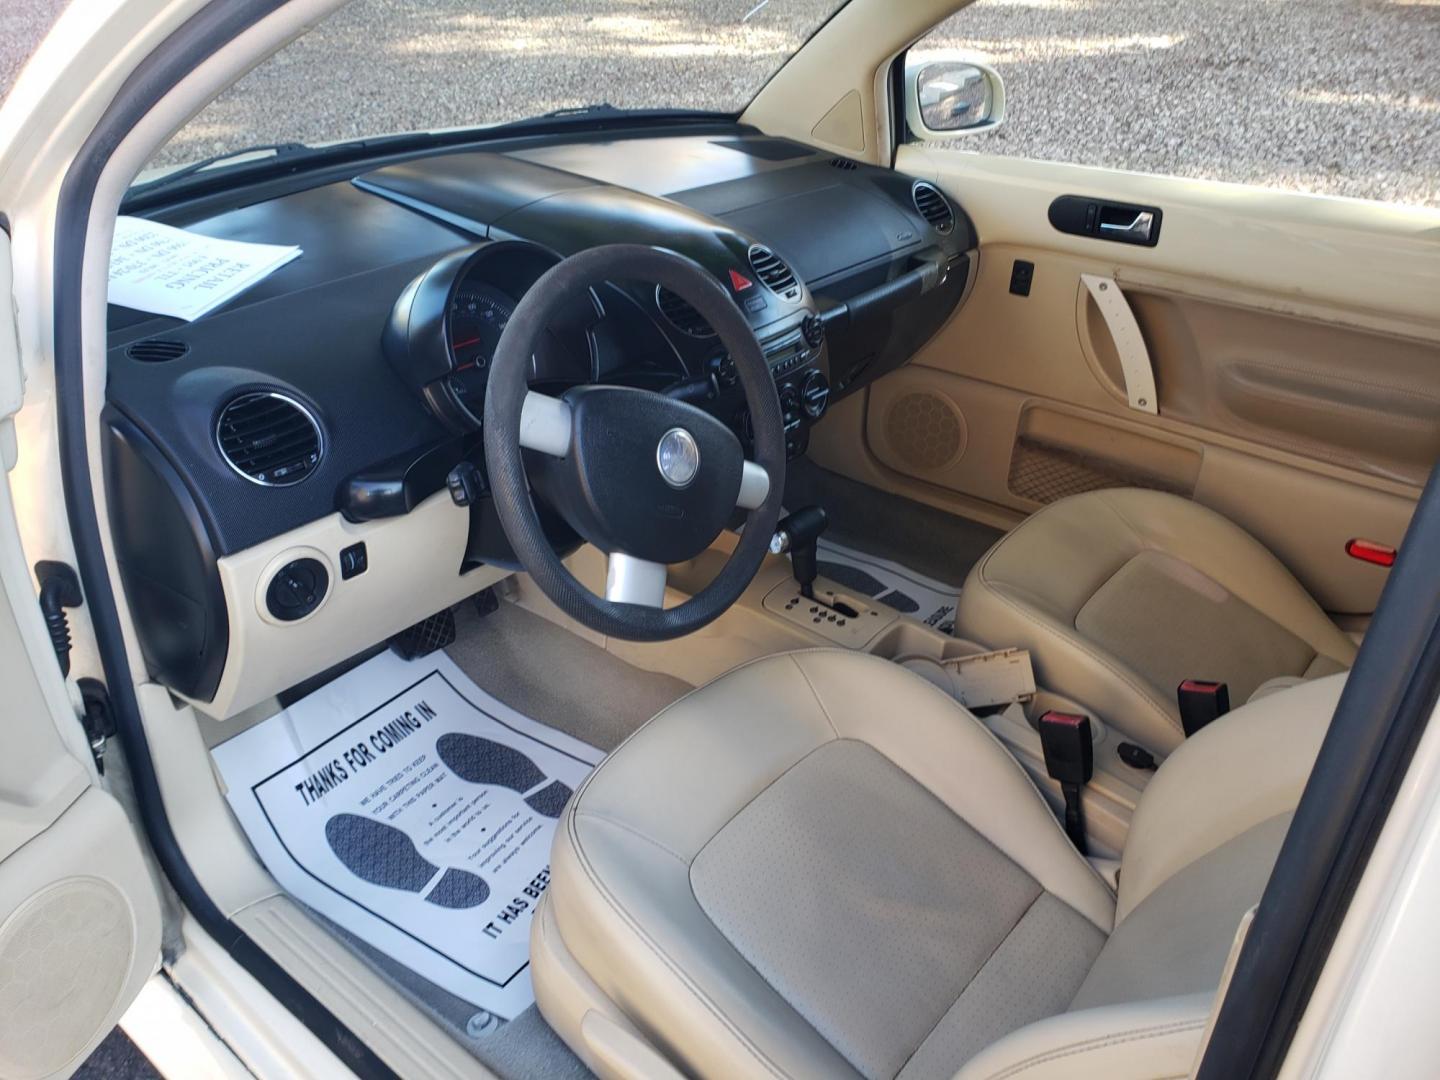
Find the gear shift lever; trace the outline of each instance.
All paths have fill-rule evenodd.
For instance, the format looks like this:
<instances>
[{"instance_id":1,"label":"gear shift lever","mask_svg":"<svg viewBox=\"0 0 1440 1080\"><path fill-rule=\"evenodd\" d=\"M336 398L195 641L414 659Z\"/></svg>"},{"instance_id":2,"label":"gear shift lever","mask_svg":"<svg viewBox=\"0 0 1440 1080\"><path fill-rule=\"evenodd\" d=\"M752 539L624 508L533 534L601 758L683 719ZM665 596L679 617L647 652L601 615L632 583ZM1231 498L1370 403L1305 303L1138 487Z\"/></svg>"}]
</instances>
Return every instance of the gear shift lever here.
<instances>
[{"instance_id":1,"label":"gear shift lever","mask_svg":"<svg viewBox=\"0 0 1440 1080\"><path fill-rule=\"evenodd\" d=\"M776 554L790 553L793 576L799 585L801 594L808 599L814 599L813 584L818 574L817 553L818 539L828 525L828 518L822 507L808 505L780 520L769 549Z\"/></svg>"}]
</instances>

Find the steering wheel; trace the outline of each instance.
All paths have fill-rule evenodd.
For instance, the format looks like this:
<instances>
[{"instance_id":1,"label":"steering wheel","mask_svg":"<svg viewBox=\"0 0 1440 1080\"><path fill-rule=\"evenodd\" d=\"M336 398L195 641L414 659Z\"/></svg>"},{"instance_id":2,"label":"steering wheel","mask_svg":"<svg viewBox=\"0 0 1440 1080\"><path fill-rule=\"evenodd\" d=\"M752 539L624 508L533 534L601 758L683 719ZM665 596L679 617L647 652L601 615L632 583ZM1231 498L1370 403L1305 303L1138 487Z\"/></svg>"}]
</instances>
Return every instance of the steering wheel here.
<instances>
[{"instance_id":1,"label":"steering wheel","mask_svg":"<svg viewBox=\"0 0 1440 1080\"><path fill-rule=\"evenodd\" d=\"M758 340L737 305L714 277L688 257L644 245L605 245L569 257L541 276L515 307L492 360L484 408L484 448L494 508L520 562L544 593L565 613L596 632L628 640L655 641L683 636L708 624L739 599L763 561L780 514L785 464L784 425L776 388ZM747 461L739 440L725 424L691 404L643 389L610 385L576 386L557 398L528 389L531 361L552 317L581 293L608 281L654 282L690 303L710 325L733 360L752 419L755 461ZM531 486L581 536L608 556L605 597L588 590L563 565L543 533L531 495ZM742 537L721 571L696 595L671 609L663 608L668 566L699 556L728 523L737 507L747 511Z\"/></svg>"}]
</instances>

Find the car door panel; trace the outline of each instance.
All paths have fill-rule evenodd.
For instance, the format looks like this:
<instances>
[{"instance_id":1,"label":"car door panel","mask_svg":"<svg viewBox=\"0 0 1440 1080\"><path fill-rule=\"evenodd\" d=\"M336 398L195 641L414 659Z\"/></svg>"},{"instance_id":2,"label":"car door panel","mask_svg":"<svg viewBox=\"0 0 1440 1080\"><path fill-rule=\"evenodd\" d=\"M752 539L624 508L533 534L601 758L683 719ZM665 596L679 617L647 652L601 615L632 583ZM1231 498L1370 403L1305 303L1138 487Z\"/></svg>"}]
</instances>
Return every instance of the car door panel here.
<instances>
[{"instance_id":1,"label":"car door panel","mask_svg":"<svg viewBox=\"0 0 1440 1080\"><path fill-rule=\"evenodd\" d=\"M159 896L134 828L118 801L96 783L96 777L62 737L60 724L78 724L60 684L18 532L8 473L16 458L8 451L0 478L0 684L4 698L3 750L0 754L0 1077L67 1077L117 1021L159 964L161 928ZM0 439L14 449L11 413L21 403L12 313L8 238L0 231Z\"/></svg>"},{"instance_id":2,"label":"car door panel","mask_svg":"<svg viewBox=\"0 0 1440 1080\"><path fill-rule=\"evenodd\" d=\"M1140 484L1192 497L1232 517L1270 545L1332 613L1371 612L1386 574L1345 554L1345 542L1357 536L1398 544L1426 474L1440 451L1440 320L1433 308L1440 284L1440 213L908 146L898 154L897 168L939 184L973 218L980 241L977 276L969 299L912 363L872 387L863 413L863 451L912 495L933 500L947 493L1023 514L1069 493L1120 484ZM1112 202L1164 208L1164 230L1153 248L1059 231L1047 211L1058 195L1097 192ZM1158 416L1131 406L1114 334L1082 279L1085 274L1116 285L1138 323L1158 394ZM1034 263L1027 296L1011 290L1016 260ZM834 438L819 441L818 450L848 470Z\"/></svg>"},{"instance_id":3,"label":"car door panel","mask_svg":"<svg viewBox=\"0 0 1440 1080\"><path fill-rule=\"evenodd\" d=\"M1440 349L1433 343L1141 287L1124 289L1150 348L1163 409L1172 418L1411 485L1421 485L1440 451ZM1091 334L1097 353L1110 345L1089 319L1080 332Z\"/></svg>"}]
</instances>

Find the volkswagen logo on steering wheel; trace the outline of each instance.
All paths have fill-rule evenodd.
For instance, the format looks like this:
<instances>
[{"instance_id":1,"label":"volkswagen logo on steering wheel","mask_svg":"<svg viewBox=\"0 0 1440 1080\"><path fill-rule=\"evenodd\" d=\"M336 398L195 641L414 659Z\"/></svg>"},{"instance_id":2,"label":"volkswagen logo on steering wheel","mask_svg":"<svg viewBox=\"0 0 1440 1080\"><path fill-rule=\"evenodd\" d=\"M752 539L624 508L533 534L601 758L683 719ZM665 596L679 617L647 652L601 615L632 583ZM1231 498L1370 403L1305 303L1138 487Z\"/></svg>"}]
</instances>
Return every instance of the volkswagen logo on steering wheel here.
<instances>
[{"instance_id":1,"label":"volkswagen logo on steering wheel","mask_svg":"<svg viewBox=\"0 0 1440 1080\"><path fill-rule=\"evenodd\" d=\"M693 482L698 472L700 461L699 448L692 434L683 428L675 427L666 432L659 441L656 454L657 466L662 477L672 488L683 489Z\"/></svg>"}]
</instances>

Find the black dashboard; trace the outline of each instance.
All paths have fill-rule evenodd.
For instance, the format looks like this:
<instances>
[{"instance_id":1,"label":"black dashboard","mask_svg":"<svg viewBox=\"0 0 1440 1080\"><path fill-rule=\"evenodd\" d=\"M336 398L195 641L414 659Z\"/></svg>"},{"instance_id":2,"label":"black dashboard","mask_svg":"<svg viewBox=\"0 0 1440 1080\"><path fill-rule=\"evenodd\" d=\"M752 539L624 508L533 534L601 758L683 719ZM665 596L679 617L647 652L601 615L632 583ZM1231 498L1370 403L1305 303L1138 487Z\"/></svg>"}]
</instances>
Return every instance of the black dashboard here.
<instances>
[{"instance_id":1,"label":"black dashboard","mask_svg":"<svg viewBox=\"0 0 1440 1080\"><path fill-rule=\"evenodd\" d=\"M401 161L338 179L302 180L239 205L191 204L155 217L215 237L299 245L304 255L220 309L190 324L111 306L106 413L107 487L121 573L151 667L171 688L203 702L213 694L225 661L229 624L216 563L332 514L359 523L405 514L438 491L460 461L483 465L478 435L489 361L515 303L544 272L568 254L609 242L654 244L691 257L728 288L765 349L785 416L788 454L799 456L830 403L907 361L953 312L964 294L976 237L962 210L924 182L738 128L732 131L496 144ZM744 442L749 420L733 369L710 328L686 302L649 282L613 282L597 289L552 324L530 375L532 387L549 391L595 382L631 385L684 398L730 425ZM482 495L474 504L466 563L505 566L514 559ZM556 521L553 541L561 551L579 541Z\"/></svg>"}]
</instances>

